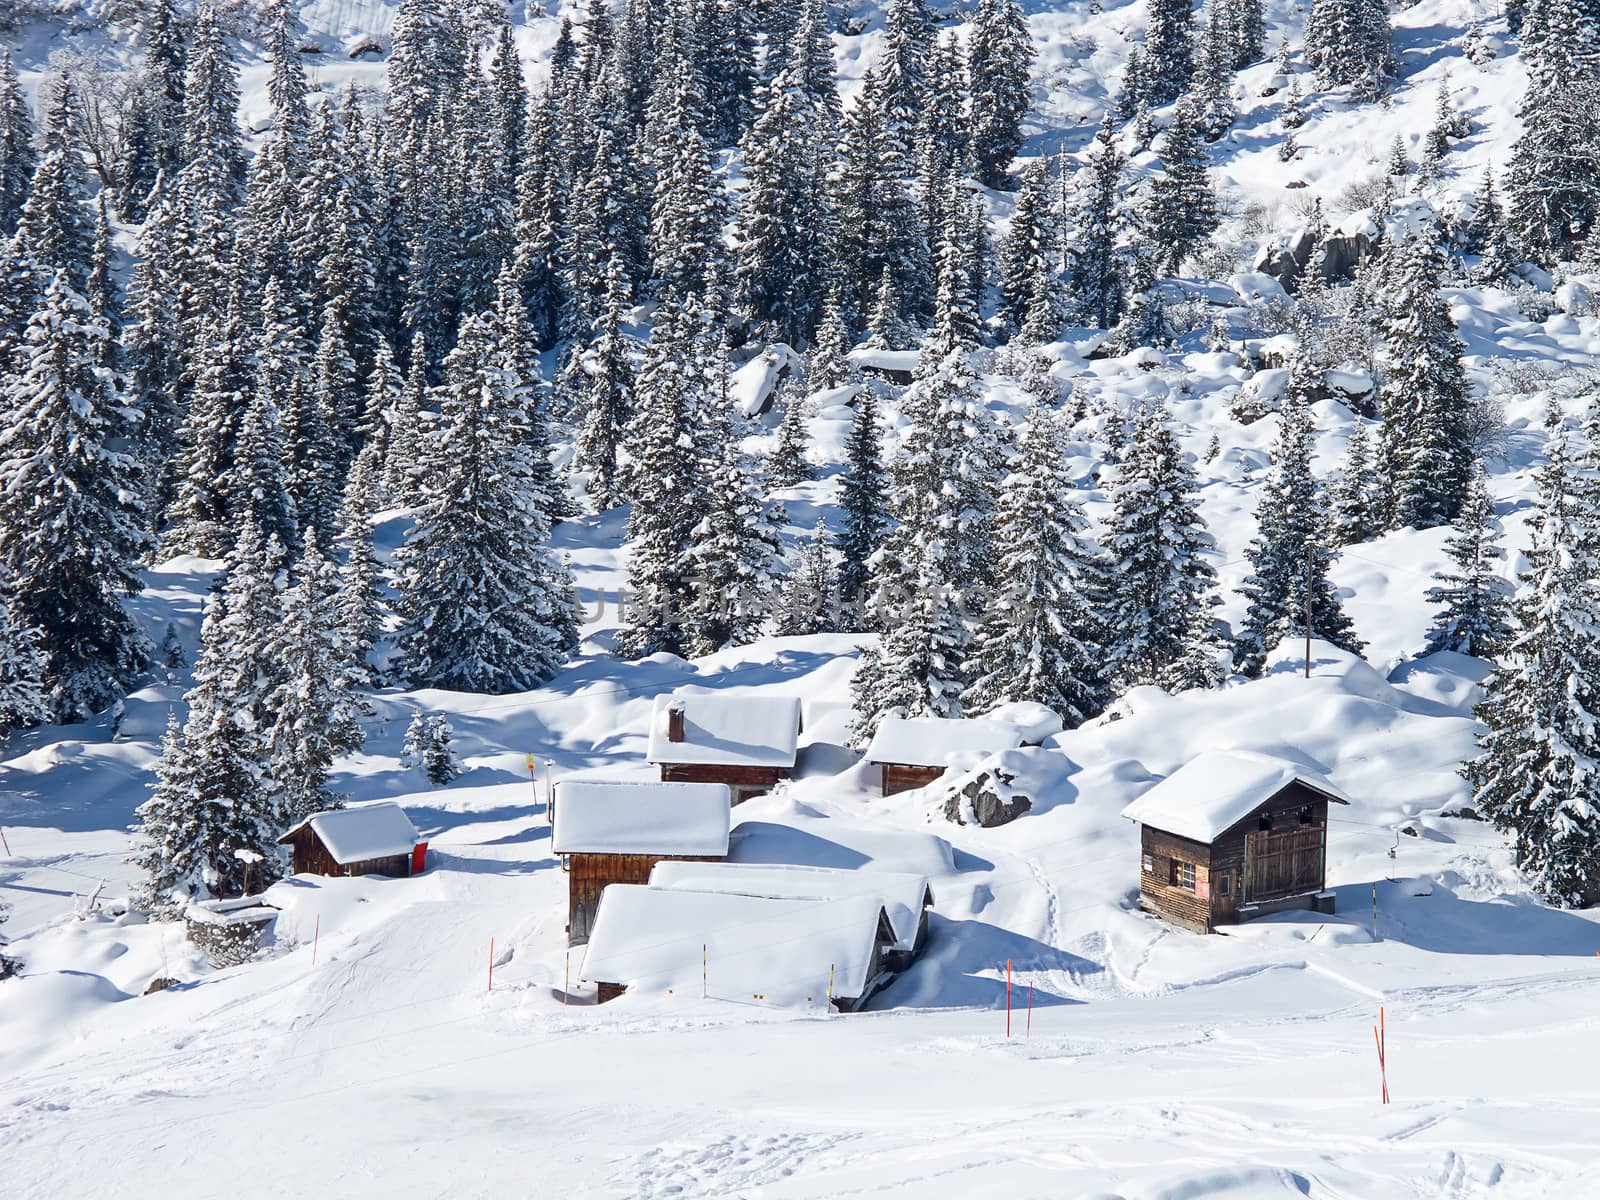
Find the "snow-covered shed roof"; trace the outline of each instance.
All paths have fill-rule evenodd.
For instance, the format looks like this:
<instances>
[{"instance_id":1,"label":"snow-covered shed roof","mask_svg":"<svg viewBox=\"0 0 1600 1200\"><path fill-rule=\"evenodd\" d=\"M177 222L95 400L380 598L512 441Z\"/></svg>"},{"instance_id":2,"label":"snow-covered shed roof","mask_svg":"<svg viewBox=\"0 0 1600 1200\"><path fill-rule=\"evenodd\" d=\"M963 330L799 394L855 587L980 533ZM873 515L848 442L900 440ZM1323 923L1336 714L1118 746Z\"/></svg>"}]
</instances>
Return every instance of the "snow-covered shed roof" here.
<instances>
[{"instance_id":1,"label":"snow-covered shed roof","mask_svg":"<svg viewBox=\"0 0 1600 1200\"><path fill-rule=\"evenodd\" d=\"M889 717L880 722L866 753L866 762L932 767L948 765L952 758L960 755L987 754L1019 747L1023 740L1021 731L1010 722L925 717L917 718L899 718Z\"/></svg>"},{"instance_id":2,"label":"snow-covered shed roof","mask_svg":"<svg viewBox=\"0 0 1600 1200\"><path fill-rule=\"evenodd\" d=\"M576 779L557 783L553 816L552 849L556 853L664 854L668 855L719 856L727 854L732 797L730 789L724 784L689 782L620 781Z\"/></svg>"},{"instance_id":3,"label":"snow-covered shed roof","mask_svg":"<svg viewBox=\"0 0 1600 1200\"><path fill-rule=\"evenodd\" d=\"M927 877L910 873L779 865L669 861L656 864L649 878L650 888L801 900L831 900L862 896L877 899L890 919L898 944L907 949L914 947L923 909L934 903Z\"/></svg>"},{"instance_id":4,"label":"snow-covered shed roof","mask_svg":"<svg viewBox=\"0 0 1600 1200\"><path fill-rule=\"evenodd\" d=\"M795 764L801 720L801 703L799 697L740 694L678 693L656 697L651 720L647 757L651 764L700 764L792 768ZM681 705L684 717L684 740L675 743L669 736L669 711Z\"/></svg>"},{"instance_id":5,"label":"snow-covered shed roof","mask_svg":"<svg viewBox=\"0 0 1600 1200\"><path fill-rule=\"evenodd\" d=\"M1280 757L1244 750L1209 750L1198 755L1125 807L1122 816L1184 838L1209 843L1295 781L1341 804L1350 802L1322 773Z\"/></svg>"},{"instance_id":6,"label":"snow-covered shed roof","mask_svg":"<svg viewBox=\"0 0 1600 1200\"><path fill-rule=\"evenodd\" d=\"M889 933L881 904L873 897L851 897L828 901L782 899L613 884L603 891L581 969L582 980L618 984L651 993L678 991L698 996L703 984L711 997L800 1007L825 1005L832 971L833 996L852 1000L870 991L874 953L881 932Z\"/></svg>"},{"instance_id":7,"label":"snow-covered shed roof","mask_svg":"<svg viewBox=\"0 0 1600 1200\"><path fill-rule=\"evenodd\" d=\"M287 831L279 840L280 844L290 841L295 833L309 825L335 862L343 865L410 853L419 840L417 831L404 810L392 801L315 813Z\"/></svg>"}]
</instances>

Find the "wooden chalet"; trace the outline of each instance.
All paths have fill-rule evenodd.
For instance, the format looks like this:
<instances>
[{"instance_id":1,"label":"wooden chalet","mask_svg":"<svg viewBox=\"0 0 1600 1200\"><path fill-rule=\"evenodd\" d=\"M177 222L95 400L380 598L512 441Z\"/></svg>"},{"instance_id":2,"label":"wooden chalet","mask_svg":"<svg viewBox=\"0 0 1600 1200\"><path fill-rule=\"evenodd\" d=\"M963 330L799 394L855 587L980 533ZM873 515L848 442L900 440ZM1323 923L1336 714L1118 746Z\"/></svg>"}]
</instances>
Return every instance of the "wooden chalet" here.
<instances>
[{"instance_id":1,"label":"wooden chalet","mask_svg":"<svg viewBox=\"0 0 1600 1200\"><path fill-rule=\"evenodd\" d=\"M955 759L969 760L1022 746L1024 734L1013 724L1001 721L936 718L908 718L886 717L880 722L864 757L867 763L879 769L882 794L886 796L925 786L940 778Z\"/></svg>"},{"instance_id":2,"label":"wooden chalet","mask_svg":"<svg viewBox=\"0 0 1600 1200\"><path fill-rule=\"evenodd\" d=\"M727 857L732 793L722 784L576 779L556 784L553 814L552 846L569 877L568 945L579 945L589 941L602 894L607 887L622 884L644 884L657 864L665 860L711 861Z\"/></svg>"},{"instance_id":3,"label":"wooden chalet","mask_svg":"<svg viewBox=\"0 0 1600 1200\"><path fill-rule=\"evenodd\" d=\"M404 810L394 803L385 802L316 813L285 832L277 842L291 846L293 873L332 876L382 875L403 878L422 870L426 847Z\"/></svg>"},{"instance_id":4,"label":"wooden chalet","mask_svg":"<svg viewBox=\"0 0 1600 1200\"><path fill-rule=\"evenodd\" d=\"M802 721L800 700L796 697L783 697L695 693L677 693L656 698L651 723L647 759L658 768L663 782L695 782L724 784L731 790L734 804L767 792L794 770Z\"/></svg>"},{"instance_id":5,"label":"wooden chalet","mask_svg":"<svg viewBox=\"0 0 1600 1200\"><path fill-rule=\"evenodd\" d=\"M1194 932L1210 932L1216 927L1291 908L1333 912L1333 894L1325 890L1329 803L1349 804L1324 776L1287 760L1249 751L1210 751L1197 756L1124 809L1124 816L1141 824L1140 906Z\"/></svg>"},{"instance_id":6,"label":"wooden chalet","mask_svg":"<svg viewBox=\"0 0 1600 1200\"><path fill-rule=\"evenodd\" d=\"M866 895L880 902L895 934L895 946L885 959L890 970L904 971L920 956L927 936L927 914L935 900L926 876L904 872L756 863L710 863L662 862L650 873L649 887L656 890L684 890L779 899L829 901Z\"/></svg>"},{"instance_id":7,"label":"wooden chalet","mask_svg":"<svg viewBox=\"0 0 1600 1200\"><path fill-rule=\"evenodd\" d=\"M883 904L875 897L860 895L830 900L793 899L641 886L611 886L603 895L581 969L580 980L595 984L602 1003L631 990L779 1006L857 1010L895 975L897 936Z\"/></svg>"}]
</instances>

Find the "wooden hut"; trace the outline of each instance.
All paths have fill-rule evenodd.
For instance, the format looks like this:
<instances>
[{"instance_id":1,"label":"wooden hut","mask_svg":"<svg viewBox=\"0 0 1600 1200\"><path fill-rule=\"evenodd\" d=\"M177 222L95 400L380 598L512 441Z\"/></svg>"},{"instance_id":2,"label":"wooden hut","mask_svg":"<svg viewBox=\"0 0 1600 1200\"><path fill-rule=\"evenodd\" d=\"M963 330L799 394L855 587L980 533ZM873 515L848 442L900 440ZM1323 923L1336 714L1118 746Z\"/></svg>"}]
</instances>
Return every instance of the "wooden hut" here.
<instances>
[{"instance_id":1,"label":"wooden hut","mask_svg":"<svg viewBox=\"0 0 1600 1200\"><path fill-rule=\"evenodd\" d=\"M661 781L720 783L731 789L734 804L767 792L794 770L801 724L801 703L797 697L734 694L676 693L655 699L646 758L659 769Z\"/></svg>"},{"instance_id":2,"label":"wooden hut","mask_svg":"<svg viewBox=\"0 0 1600 1200\"><path fill-rule=\"evenodd\" d=\"M864 759L879 769L882 792L885 796L921 787L938 780L955 759L974 759L1021 746L1024 734L1013 724L999 721L935 718L888 718L880 721Z\"/></svg>"},{"instance_id":3,"label":"wooden hut","mask_svg":"<svg viewBox=\"0 0 1600 1200\"><path fill-rule=\"evenodd\" d=\"M604 888L617 884L645 884L656 864L664 860L710 861L724 858L728 851L731 793L723 784L587 780L564 780L556 786L551 847L561 858L569 879L568 945L587 943Z\"/></svg>"},{"instance_id":4,"label":"wooden hut","mask_svg":"<svg viewBox=\"0 0 1600 1200\"><path fill-rule=\"evenodd\" d=\"M821 901L634 886L610 886L604 891L579 978L596 985L601 1003L634 988L657 994L669 993L767 1005L854 1011L894 977L897 936L882 903L868 895Z\"/></svg>"},{"instance_id":5,"label":"wooden hut","mask_svg":"<svg viewBox=\"0 0 1600 1200\"><path fill-rule=\"evenodd\" d=\"M277 841L292 847L293 873L333 876L381 875L404 878L421 869L417 850L426 848L406 813L397 804L386 802L315 813L284 833Z\"/></svg>"},{"instance_id":6,"label":"wooden hut","mask_svg":"<svg viewBox=\"0 0 1600 1200\"><path fill-rule=\"evenodd\" d=\"M927 935L927 913L935 901L926 876L905 872L757 863L708 863L662 862L650 873L649 886L653 889L686 890L781 899L828 901L867 895L880 903L895 933L895 945L885 961L893 971L905 971L921 954Z\"/></svg>"},{"instance_id":7,"label":"wooden hut","mask_svg":"<svg viewBox=\"0 0 1600 1200\"><path fill-rule=\"evenodd\" d=\"M1141 823L1140 906L1197 933L1287 908L1333 912L1333 894L1325 890L1328 805L1350 803L1319 773L1284 759L1251 752L1231 750L1203 752L1124 809L1123 816Z\"/></svg>"}]
</instances>

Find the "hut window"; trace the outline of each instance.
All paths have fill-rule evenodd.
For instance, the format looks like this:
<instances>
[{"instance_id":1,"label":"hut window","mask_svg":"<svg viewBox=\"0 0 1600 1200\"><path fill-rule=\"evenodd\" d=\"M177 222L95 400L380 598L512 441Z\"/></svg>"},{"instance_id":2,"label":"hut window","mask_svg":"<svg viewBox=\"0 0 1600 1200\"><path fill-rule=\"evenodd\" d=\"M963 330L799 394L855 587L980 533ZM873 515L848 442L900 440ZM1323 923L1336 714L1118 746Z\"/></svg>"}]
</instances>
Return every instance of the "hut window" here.
<instances>
[{"instance_id":1,"label":"hut window","mask_svg":"<svg viewBox=\"0 0 1600 1200\"><path fill-rule=\"evenodd\" d=\"M1298 823L1302 826L1308 826L1313 824L1313 812L1311 806L1308 805L1299 807L1298 814Z\"/></svg>"},{"instance_id":2,"label":"hut window","mask_svg":"<svg viewBox=\"0 0 1600 1200\"><path fill-rule=\"evenodd\" d=\"M1194 864L1172 860L1169 879L1172 886L1191 891L1195 888L1196 877Z\"/></svg>"},{"instance_id":3,"label":"hut window","mask_svg":"<svg viewBox=\"0 0 1600 1200\"><path fill-rule=\"evenodd\" d=\"M1217 886L1217 895L1224 897L1230 895L1231 876L1227 874L1223 874L1218 877Z\"/></svg>"},{"instance_id":4,"label":"hut window","mask_svg":"<svg viewBox=\"0 0 1600 1200\"><path fill-rule=\"evenodd\" d=\"M1269 812L1265 812L1260 815L1258 819L1258 829L1263 832L1270 832L1273 827L1273 815Z\"/></svg>"},{"instance_id":5,"label":"hut window","mask_svg":"<svg viewBox=\"0 0 1600 1200\"><path fill-rule=\"evenodd\" d=\"M1142 868L1145 873L1153 874L1155 870L1154 857L1150 854L1144 854L1142 857Z\"/></svg>"}]
</instances>

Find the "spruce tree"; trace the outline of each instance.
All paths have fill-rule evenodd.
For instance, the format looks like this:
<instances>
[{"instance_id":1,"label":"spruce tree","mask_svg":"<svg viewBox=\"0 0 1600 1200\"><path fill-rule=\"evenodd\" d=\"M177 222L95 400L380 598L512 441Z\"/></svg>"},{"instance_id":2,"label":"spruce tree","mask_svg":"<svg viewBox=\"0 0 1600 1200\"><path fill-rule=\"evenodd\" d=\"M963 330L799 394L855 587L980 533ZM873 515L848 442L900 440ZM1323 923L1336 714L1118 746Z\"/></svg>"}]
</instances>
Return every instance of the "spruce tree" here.
<instances>
[{"instance_id":1,"label":"spruce tree","mask_svg":"<svg viewBox=\"0 0 1600 1200\"><path fill-rule=\"evenodd\" d=\"M710 654L725 646L746 644L758 638L768 622L773 604L775 566L780 552L778 528L783 512L766 505L733 440L727 441L720 463L711 474L706 516L693 530L693 543L684 560L692 591L685 617L688 653L695 656Z\"/></svg>"},{"instance_id":2,"label":"spruce tree","mask_svg":"<svg viewBox=\"0 0 1600 1200\"><path fill-rule=\"evenodd\" d=\"M1379 96L1394 70L1391 28L1386 0L1313 0L1306 22L1305 49L1306 59L1316 73L1318 86L1325 89L1349 84L1357 99L1372 100Z\"/></svg>"},{"instance_id":3,"label":"spruce tree","mask_svg":"<svg viewBox=\"0 0 1600 1200\"><path fill-rule=\"evenodd\" d=\"M1474 458L1468 416L1470 397L1462 361L1464 349L1440 290L1446 262L1436 236L1425 233L1414 238L1399 259L1389 281L1390 295L1380 320L1389 374L1378 399L1384 421L1378 467L1389 488L1389 508L1395 527L1429 528L1450 522L1462 505Z\"/></svg>"},{"instance_id":4,"label":"spruce tree","mask_svg":"<svg viewBox=\"0 0 1600 1200\"><path fill-rule=\"evenodd\" d=\"M877 390L869 383L858 392L847 447L840 502L843 520L833 543L840 559L838 574L839 588L845 603L858 612L855 620L860 621L859 608L871 577L870 561L881 545L887 521L886 484L880 456Z\"/></svg>"},{"instance_id":5,"label":"spruce tree","mask_svg":"<svg viewBox=\"0 0 1600 1200\"><path fill-rule=\"evenodd\" d=\"M1029 111L1029 73L1034 57L1033 43L1018 0L981 0L971 28L968 50L968 67L971 95L971 153L980 181L990 187L1004 187L1007 170L1022 145L1021 123Z\"/></svg>"},{"instance_id":6,"label":"spruce tree","mask_svg":"<svg viewBox=\"0 0 1600 1200\"><path fill-rule=\"evenodd\" d=\"M839 290L835 288L831 293L818 328L815 343L807 364L807 383L814 392L841 387L851 378L853 369L849 356L854 342L844 316Z\"/></svg>"},{"instance_id":7,"label":"spruce tree","mask_svg":"<svg viewBox=\"0 0 1600 1200\"><path fill-rule=\"evenodd\" d=\"M1252 570L1239 590L1249 605L1236 639L1233 665L1246 675L1260 675L1270 651L1283 639L1303 634L1309 628L1311 634L1355 655L1363 649L1327 575L1335 556L1332 533L1320 486L1311 469L1313 424L1307 406L1290 396L1280 412L1281 429L1273 457L1272 470L1257 506L1258 534L1245 553Z\"/></svg>"},{"instance_id":8,"label":"spruce tree","mask_svg":"<svg viewBox=\"0 0 1600 1200\"><path fill-rule=\"evenodd\" d=\"M1183 261L1197 249L1219 224L1215 195L1208 178L1208 156L1198 125L1198 116L1191 101L1187 97L1178 104L1161 146L1162 175L1151 183L1145 211L1145 230L1155 249L1157 266L1166 274L1175 273Z\"/></svg>"},{"instance_id":9,"label":"spruce tree","mask_svg":"<svg viewBox=\"0 0 1600 1200\"><path fill-rule=\"evenodd\" d=\"M1366 424L1358 419L1352 431L1342 472L1331 497L1336 534L1340 545L1350 545L1370 541L1383 532L1381 516L1383 504Z\"/></svg>"},{"instance_id":10,"label":"spruce tree","mask_svg":"<svg viewBox=\"0 0 1600 1200\"><path fill-rule=\"evenodd\" d=\"M0 432L0 560L16 578L17 602L22 621L40 630L47 655L48 706L55 721L82 720L120 695L149 660L149 646L122 603L142 587L136 568L150 546L132 456L112 441L123 425L121 378L104 366L106 329L58 269L26 330L26 358L4 388L10 420Z\"/></svg>"},{"instance_id":11,"label":"spruce tree","mask_svg":"<svg viewBox=\"0 0 1600 1200\"><path fill-rule=\"evenodd\" d=\"M0 739L15 729L36 725L48 719L44 690L48 664L41 643L40 630L28 623L21 610L15 576L5 564L0 564Z\"/></svg>"},{"instance_id":12,"label":"spruce tree","mask_svg":"<svg viewBox=\"0 0 1600 1200\"><path fill-rule=\"evenodd\" d=\"M53 92L47 110L41 153L20 218L17 233L26 252L45 279L59 271L74 291L85 294L93 256L94 238L92 217L87 203L75 87L63 77L52 82Z\"/></svg>"},{"instance_id":13,"label":"spruce tree","mask_svg":"<svg viewBox=\"0 0 1600 1200\"><path fill-rule=\"evenodd\" d=\"M445 379L439 390L439 428L424 451L418 519L395 557L400 629L396 637L408 677L420 685L496 693L531 689L550 676L572 649L562 629L567 615L558 566L548 548L549 513L540 509L536 468L528 442L531 420L524 387L506 367L493 323L482 317L468 316L445 363Z\"/></svg>"},{"instance_id":14,"label":"spruce tree","mask_svg":"<svg viewBox=\"0 0 1600 1200\"><path fill-rule=\"evenodd\" d=\"M1473 788L1475 805L1497 828L1512 835L1515 860L1540 895L1562 907L1588 907L1600 901L1600 814L1595 805L1600 744L1596 714L1600 712L1600 613L1592 583L1597 568L1584 549L1586 514L1577 511L1567 449L1557 436L1539 472L1534 541L1512 606L1515 634L1475 713L1487 728L1479 737L1480 754L1465 764L1462 772Z\"/></svg>"},{"instance_id":15,"label":"spruce tree","mask_svg":"<svg viewBox=\"0 0 1600 1200\"><path fill-rule=\"evenodd\" d=\"M27 198L36 163L32 114L8 48L0 49L0 241L9 238L16 232Z\"/></svg>"},{"instance_id":16,"label":"spruce tree","mask_svg":"<svg viewBox=\"0 0 1600 1200\"><path fill-rule=\"evenodd\" d=\"M628 310L626 278L619 255L613 253L609 267L605 303L586 349L577 360L577 400L581 423L575 446L575 463L589 474L587 490L599 512L614 507L625 499L620 476L619 451L635 400L634 341L622 329Z\"/></svg>"},{"instance_id":17,"label":"spruce tree","mask_svg":"<svg viewBox=\"0 0 1600 1200\"><path fill-rule=\"evenodd\" d=\"M1094 571L1092 546L1082 537L1086 522L1064 467L1064 447L1053 412L1037 402L1030 411L1014 474L1003 481L995 521L995 557L999 591L974 639L968 671L973 680L963 697L963 712L982 713L1006 702L1042 703L1074 728L1097 710L1100 688L1096 620L1087 600Z\"/></svg>"},{"instance_id":18,"label":"spruce tree","mask_svg":"<svg viewBox=\"0 0 1600 1200\"><path fill-rule=\"evenodd\" d=\"M1069 255L1069 275L1071 291L1081 317L1099 327L1110 330L1122 312L1124 299L1118 253L1122 221L1119 206L1120 187L1125 161L1104 128L1090 151L1090 160L1079 180L1081 200Z\"/></svg>"},{"instance_id":19,"label":"spruce tree","mask_svg":"<svg viewBox=\"0 0 1600 1200\"><path fill-rule=\"evenodd\" d=\"M998 262L1001 294L1001 312L1012 330L1021 331L1033 306L1042 278L1052 283L1060 266L1060 234L1054 209L1054 183L1047 164L1042 158L1030 164L1024 172L1008 235Z\"/></svg>"},{"instance_id":20,"label":"spruce tree","mask_svg":"<svg viewBox=\"0 0 1600 1200\"><path fill-rule=\"evenodd\" d=\"M812 477L812 469L807 459L806 405L804 396L798 388L792 386L782 389L783 413L778 432L778 439L770 458L767 471L768 481L774 488L790 488Z\"/></svg>"},{"instance_id":21,"label":"spruce tree","mask_svg":"<svg viewBox=\"0 0 1600 1200\"><path fill-rule=\"evenodd\" d=\"M1193 14L1191 0L1147 0L1147 26L1144 47L1147 92L1144 98L1154 106L1164 105L1174 100L1187 89L1194 69Z\"/></svg>"},{"instance_id":22,"label":"spruce tree","mask_svg":"<svg viewBox=\"0 0 1600 1200\"><path fill-rule=\"evenodd\" d=\"M1162 682L1184 653L1197 620L1215 605L1216 572L1203 556L1211 541L1199 512L1198 486L1193 469L1185 459L1165 409L1153 403L1138 414L1132 441L1121 454L1111 498L1113 509L1104 543L1106 559L1101 620L1105 632L1104 675L1118 690Z\"/></svg>"},{"instance_id":23,"label":"spruce tree","mask_svg":"<svg viewBox=\"0 0 1600 1200\"><path fill-rule=\"evenodd\" d=\"M1435 574L1438 584L1424 596L1438 610L1428 636L1426 653L1449 651L1489 659L1497 658L1514 638L1509 620L1510 585L1494 571L1495 561L1503 558L1493 504L1481 469L1476 469L1471 479L1465 502L1456 517L1453 532L1444 547L1455 569Z\"/></svg>"},{"instance_id":24,"label":"spruce tree","mask_svg":"<svg viewBox=\"0 0 1600 1200\"><path fill-rule=\"evenodd\" d=\"M146 212L146 203L159 175L174 179L182 164L185 52L182 23L173 0L154 0L140 30L144 55L130 88L122 129L122 148L114 169L118 211L129 220L141 220Z\"/></svg>"},{"instance_id":25,"label":"spruce tree","mask_svg":"<svg viewBox=\"0 0 1600 1200\"><path fill-rule=\"evenodd\" d=\"M841 608L837 574L829 534L820 518L812 531L798 560L793 563L784 582L778 607L776 631L779 636L805 636L838 631Z\"/></svg>"}]
</instances>

